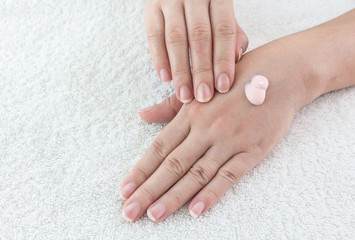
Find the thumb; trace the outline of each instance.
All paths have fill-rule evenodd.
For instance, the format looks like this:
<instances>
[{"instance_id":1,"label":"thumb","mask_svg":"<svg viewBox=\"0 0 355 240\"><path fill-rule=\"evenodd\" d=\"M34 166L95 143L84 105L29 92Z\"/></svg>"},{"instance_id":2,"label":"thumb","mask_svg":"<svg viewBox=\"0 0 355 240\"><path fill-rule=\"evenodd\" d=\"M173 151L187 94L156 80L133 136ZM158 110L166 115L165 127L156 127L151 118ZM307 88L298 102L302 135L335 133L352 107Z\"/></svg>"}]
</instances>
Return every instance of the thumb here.
<instances>
[{"instance_id":1,"label":"thumb","mask_svg":"<svg viewBox=\"0 0 355 240\"><path fill-rule=\"evenodd\" d=\"M249 42L247 36L243 30L239 25L236 20L235 21L237 27L236 36L237 34L236 41L236 46L235 59L236 63L240 61L241 58L243 53L247 50Z\"/></svg>"},{"instance_id":2,"label":"thumb","mask_svg":"<svg viewBox=\"0 0 355 240\"><path fill-rule=\"evenodd\" d=\"M157 123L163 123L171 121L174 118L181 108L183 104L179 101L174 93L169 97L160 103L150 107L138 111L138 113L142 119L148 122Z\"/></svg>"}]
</instances>

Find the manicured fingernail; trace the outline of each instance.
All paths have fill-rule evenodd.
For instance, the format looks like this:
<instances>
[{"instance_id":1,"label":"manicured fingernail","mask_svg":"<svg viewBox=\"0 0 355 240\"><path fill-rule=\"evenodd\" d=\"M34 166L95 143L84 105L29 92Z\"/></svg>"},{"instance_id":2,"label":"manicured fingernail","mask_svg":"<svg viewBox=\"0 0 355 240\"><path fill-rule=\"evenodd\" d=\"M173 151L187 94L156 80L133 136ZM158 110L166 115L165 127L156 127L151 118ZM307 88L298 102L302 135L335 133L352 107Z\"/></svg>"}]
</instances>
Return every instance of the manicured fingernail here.
<instances>
[{"instance_id":1,"label":"manicured fingernail","mask_svg":"<svg viewBox=\"0 0 355 240\"><path fill-rule=\"evenodd\" d=\"M127 200L130 195L135 191L136 187L137 187L135 183L131 182L127 184L122 188L122 189L120 193L121 198L125 200Z\"/></svg>"},{"instance_id":2,"label":"manicured fingernail","mask_svg":"<svg viewBox=\"0 0 355 240\"><path fill-rule=\"evenodd\" d=\"M221 93L227 93L230 88L230 82L229 78L227 74L223 73L224 74L220 74L219 78L217 80L217 87L216 85L217 90Z\"/></svg>"},{"instance_id":3,"label":"manicured fingernail","mask_svg":"<svg viewBox=\"0 0 355 240\"><path fill-rule=\"evenodd\" d=\"M191 213L189 214L195 218L197 218L201 213L205 207L204 203L200 201L198 202L193 206L189 212Z\"/></svg>"},{"instance_id":4,"label":"manicured fingernail","mask_svg":"<svg viewBox=\"0 0 355 240\"><path fill-rule=\"evenodd\" d=\"M181 87L180 88L180 98L181 102L186 103L191 102L193 97L191 93L191 92L190 88L184 85Z\"/></svg>"},{"instance_id":5,"label":"manicured fingernail","mask_svg":"<svg viewBox=\"0 0 355 240\"><path fill-rule=\"evenodd\" d=\"M122 212L122 217L127 221L132 222L134 218L136 218L138 215L140 211L140 205L136 202L134 201L125 208Z\"/></svg>"},{"instance_id":6,"label":"manicured fingernail","mask_svg":"<svg viewBox=\"0 0 355 240\"><path fill-rule=\"evenodd\" d=\"M241 47L239 51L238 62L239 62L241 58L243 53L243 49Z\"/></svg>"},{"instance_id":7,"label":"manicured fingernail","mask_svg":"<svg viewBox=\"0 0 355 240\"><path fill-rule=\"evenodd\" d=\"M150 219L155 222L156 222L157 218L158 219L165 213L166 209L164 205L160 203L157 204L153 207L147 210L147 214Z\"/></svg>"},{"instance_id":8,"label":"manicured fingernail","mask_svg":"<svg viewBox=\"0 0 355 240\"><path fill-rule=\"evenodd\" d=\"M150 107L144 108L138 111L139 112L144 112L152 110L154 107L152 106Z\"/></svg>"},{"instance_id":9,"label":"manicured fingernail","mask_svg":"<svg viewBox=\"0 0 355 240\"><path fill-rule=\"evenodd\" d=\"M208 102L211 98L212 96L211 91L209 87L206 83L200 83L197 89L197 95L196 97L199 102Z\"/></svg>"},{"instance_id":10,"label":"manicured fingernail","mask_svg":"<svg viewBox=\"0 0 355 240\"><path fill-rule=\"evenodd\" d=\"M167 83L171 81L170 75L168 71L165 69L161 69L160 72L160 77L162 81L162 82Z\"/></svg>"}]
</instances>

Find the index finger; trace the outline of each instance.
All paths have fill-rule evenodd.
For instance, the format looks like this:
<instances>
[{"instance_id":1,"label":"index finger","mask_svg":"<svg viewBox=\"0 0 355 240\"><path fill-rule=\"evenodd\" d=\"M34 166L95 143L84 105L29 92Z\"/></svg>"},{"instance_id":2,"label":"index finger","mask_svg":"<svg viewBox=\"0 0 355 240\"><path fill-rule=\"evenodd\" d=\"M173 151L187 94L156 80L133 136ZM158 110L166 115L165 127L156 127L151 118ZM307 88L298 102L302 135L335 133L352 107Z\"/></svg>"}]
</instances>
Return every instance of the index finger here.
<instances>
[{"instance_id":1,"label":"index finger","mask_svg":"<svg viewBox=\"0 0 355 240\"><path fill-rule=\"evenodd\" d=\"M166 48L165 41L164 18L160 7L156 6L151 6L148 4L145 10L145 20L148 42L153 64L160 77L163 82L167 82L171 81L170 65Z\"/></svg>"},{"instance_id":2,"label":"index finger","mask_svg":"<svg viewBox=\"0 0 355 240\"><path fill-rule=\"evenodd\" d=\"M222 93L228 92L233 83L235 70L235 59L236 37L236 27L232 0L224 0L222 1L211 1L210 13L212 25L213 39L213 60L215 79L215 86L218 91Z\"/></svg>"}]
</instances>

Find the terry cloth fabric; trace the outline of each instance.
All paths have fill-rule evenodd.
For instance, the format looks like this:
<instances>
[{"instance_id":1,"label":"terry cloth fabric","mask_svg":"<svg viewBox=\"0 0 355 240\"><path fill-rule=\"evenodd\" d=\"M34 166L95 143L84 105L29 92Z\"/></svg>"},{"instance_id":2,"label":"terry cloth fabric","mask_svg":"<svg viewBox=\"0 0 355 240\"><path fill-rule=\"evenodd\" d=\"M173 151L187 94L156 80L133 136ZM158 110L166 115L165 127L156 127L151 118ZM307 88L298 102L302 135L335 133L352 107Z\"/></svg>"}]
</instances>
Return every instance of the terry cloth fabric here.
<instances>
[{"instance_id":1,"label":"terry cloth fabric","mask_svg":"<svg viewBox=\"0 0 355 240\"><path fill-rule=\"evenodd\" d=\"M225 194L221 200L201 217L194 219L188 213L189 202L162 223L152 223L146 215L134 223L125 222L120 215L124 201L119 199L119 187L128 172L140 158L164 125L146 123L139 118L137 110L159 102L174 92L172 85L162 84L153 68L146 37L143 16L146 0L72 0L50 1L28 0L0 0L0 239L153 239L352 239L355 234L354 226L355 108L355 88L352 87L323 95L297 113L286 135L268 157ZM235 2L235 15L250 39L249 50L282 36L313 26L337 16L355 7L355 0L322 1L251 0Z\"/></svg>"}]
</instances>

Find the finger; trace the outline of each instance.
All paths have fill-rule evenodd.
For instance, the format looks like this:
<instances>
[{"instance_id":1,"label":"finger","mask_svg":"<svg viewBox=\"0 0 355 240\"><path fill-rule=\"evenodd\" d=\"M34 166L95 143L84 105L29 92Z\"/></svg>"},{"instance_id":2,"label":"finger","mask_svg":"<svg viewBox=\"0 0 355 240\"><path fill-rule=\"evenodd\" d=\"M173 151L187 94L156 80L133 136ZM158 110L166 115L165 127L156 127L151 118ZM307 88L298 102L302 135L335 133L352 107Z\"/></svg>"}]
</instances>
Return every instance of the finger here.
<instances>
[{"instance_id":1,"label":"finger","mask_svg":"<svg viewBox=\"0 0 355 240\"><path fill-rule=\"evenodd\" d=\"M148 178L131 196L126 202L123 207L122 215L126 219L136 220L143 215L150 204L152 203L164 193L186 173L193 163L205 153L208 147L205 139L205 143L190 134L173 152L169 154L153 175ZM132 203L133 207L130 206Z\"/></svg>"},{"instance_id":2,"label":"finger","mask_svg":"<svg viewBox=\"0 0 355 240\"><path fill-rule=\"evenodd\" d=\"M203 214L217 202L232 186L238 182L241 178L261 161L257 157L245 152L243 152L235 155L222 166L218 171L216 175L196 196L190 203L189 208L190 213L193 217L197 217Z\"/></svg>"},{"instance_id":3,"label":"finger","mask_svg":"<svg viewBox=\"0 0 355 240\"><path fill-rule=\"evenodd\" d=\"M236 20L235 20L237 32L236 45L235 61L238 62L241 60L243 53L245 53L248 47L249 42L247 36L243 30L239 25Z\"/></svg>"},{"instance_id":4,"label":"finger","mask_svg":"<svg viewBox=\"0 0 355 240\"><path fill-rule=\"evenodd\" d=\"M164 18L160 6L153 6L148 4L145 10L145 17L146 29L149 47L152 58L152 61L155 68L160 77L161 81L168 82L172 79L170 71L170 65L166 48L165 41Z\"/></svg>"},{"instance_id":5,"label":"finger","mask_svg":"<svg viewBox=\"0 0 355 240\"><path fill-rule=\"evenodd\" d=\"M190 102L193 98L191 77L189 59L188 44L186 28L185 24L184 11L183 7L180 2L176 1L166 1L162 8L165 19L165 35L166 45L168 53L172 74L174 86L176 93L177 97L181 102L186 103Z\"/></svg>"},{"instance_id":6,"label":"finger","mask_svg":"<svg viewBox=\"0 0 355 240\"><path fill-rule=\"evenodd\" d=\"M210 11L213 35L213 56L214 76L216 80L215 86L218 91L222 93L228 92L234 80L235 64L236 31L236 27L232 0L225 0L221 1L211 1Z\"/></svg>"},{"instance_id":7,"label":"finger","mask_svg":"<svg viewBox=\"0 0 355 240\"><path fill-rule=\"evenodd\" d=\"M176 121L173 121L166 126L159 134L146 152L143 156L138 162L130 171L123 181L120 191L121 197L124 199L128 199L133 192L144 182L148 179L150 175L154 172L168 155L186 138L189 133L189 126L186 121L182 121L182 119L176 118Z\"/></svg>"},{"instance_id":8,"label":"finger","mask_svg":"<svg viewBox=\"0 0 355 240\"><path fill-rule=\"evenodd\" d=\"M156 105L140 110L138 113L143 120L154 123L163 123L171 121L176 115L180 110L183 104L177 99L176 94L173 94L162 102Z\"/></svg>"},{"instance_id":9,"label":"finger","mask_svg":"<svg viewBox=\"0 0 355 240\"><path fill-rule=\"evenodd\" d=\"M164 220L173 213L177 210L183 205L190 199L211 180L221 166L230 158L230 154L221 147L213 146L193 165L182 179L181 179L161 197L149 207L147 214L150 219L155 222L160 222Z\"/></svg>"},{"instance_id":10,"label":"finger","mask_svg":"<svg viewBox=\"0 0 355 240\"><path fill-rule=\"evenodd\" d=\"M185 6L185 11L188 33L189 44L191 53L193 75L194 95L198 102L208 102L212 98L214 91L212 59L212 36L209 15L209 3L204 0L195 0L193 1L186 1Z\"/></svg>"}]
</instances>

